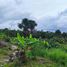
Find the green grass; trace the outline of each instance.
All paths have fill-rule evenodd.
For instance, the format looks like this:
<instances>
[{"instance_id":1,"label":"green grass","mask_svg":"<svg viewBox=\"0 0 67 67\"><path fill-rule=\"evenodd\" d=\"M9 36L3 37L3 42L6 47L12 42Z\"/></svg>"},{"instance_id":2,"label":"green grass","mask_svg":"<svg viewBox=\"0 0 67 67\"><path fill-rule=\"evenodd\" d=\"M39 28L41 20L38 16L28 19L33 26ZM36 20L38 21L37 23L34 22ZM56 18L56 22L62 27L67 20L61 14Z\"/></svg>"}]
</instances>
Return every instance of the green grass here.
<instances>
[{"instance_id":1,"label":"green grass","mask_svg":"<svg viewBox=\"0 0 67 67\"><path fill-rule=\"evenodd\" d=\"M39 49L35 48L38 50L34 51L38 59L38 55L39 57L43 57L44 58L44 62L46 63L42 63L43 61L41 59L41 62L39 58L39 60L31 60L27 62L28 63L23 65L22 63L20 67L67 67L67 53L61 49L59 48L43 49ZM7 56L9 52L7 51L10 49L6 48L1 48L0 51L0 56L1 60L4 56ZM13 62L8 64L4 67L15 67L15 63L17 65L15 61ZM16 65L16 67L17 67L17 66Z\"/></svg>"},{"instance_id":2,"label":"green grass","mask_svg":"<svg viewBox=\"0 0 67 67\"><path fill-rule=\"evenodd\" d=\"M26 54L29 58L29 59L33 57L33 56L37 59L35 60L31 60L33 59L29 60L26 64L22 64L22 62L20 66L19 63L20 65L20 61L15 60L14 62L9 63L4 66L5 67L67 67L67 45L63 44L59 44L61 45L57 47L53 47L47 48L52 44L48 44L48 41L46 45L42 40L38 40L33 38L30 36L29 40L27 42L27 38L24 38L24 42L25 40L26 44L29 43L28 46L32 48L31 49L29 52L27 49ZM7 56L13 51L9 50L9 46L6 47L2 48L0 48L0 60L3 59L1 60L5 59L3 57ZM57 45L54 45L54 43L51 45L55 46ZM44 59L40 60L42 59L39 59L39 57ZM17 41L12 41L13 43ZM35 43L30 43L33 42ZM24 46L24 43L23 44Z\"/></svg>"},{"instance_id":3,"label":"green grass","mask_svg":"<svg viewBox=\"0 0 67 67\"><path fill-rule=\"evenodd\" d=\"M46 57L47 57L54 61L55 62L60 64L64 66L65 67L67 67L67 53L61 49L57 48L59 49L54 48L54 49L47 50L46 53Z\"/></svg>"},{"instance_id":4,"label":"green grass","mask_svg":"<svg viewBox=\"0 0 67 67\"><path fill-rule=\"evenodd\" d=\"M25 64L18 65L15 60L13 63L11 63L4 66L7 67L59 67L57 64L49 60L44 59L45 63L42 63L42 60L40 63L40 60L36 60L32 61L31 60Z\"/></svg>"}]
</instances>

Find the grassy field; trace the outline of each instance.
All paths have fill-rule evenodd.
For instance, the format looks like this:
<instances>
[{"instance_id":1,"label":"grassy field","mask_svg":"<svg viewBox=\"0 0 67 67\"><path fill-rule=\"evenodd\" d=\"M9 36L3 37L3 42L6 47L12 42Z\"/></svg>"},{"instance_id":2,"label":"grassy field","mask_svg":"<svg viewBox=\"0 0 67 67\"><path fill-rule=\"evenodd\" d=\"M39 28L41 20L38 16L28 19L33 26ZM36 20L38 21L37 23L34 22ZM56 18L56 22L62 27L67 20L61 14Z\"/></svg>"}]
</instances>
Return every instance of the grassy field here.
<instances>
[{"instance_id":1,"label":"grassy field","mask_svg":"<svg viewBox=\"0 0 67 67\"><path fill-rule=\"evenodd\" d=\"M44 48L43 55L40 54L40 56L37 56L37 59L36 60L28 60L28 62L24 64L20 64L20 67L67 67L67 53L64 50L58 48L57 50L56 48L52 48L52 49L46 49L46 52ZM4 62L7 61L8 58L8 56L10 54L11 50L7 49L7 48L2 48L2 49L0 49L0 61L2 61L2 62L0 62L0 65L2 65L5 64L4 67L18 67L19 65L16 65L19 64L18 61L15 60L15 61L12 62L10 63ZM37 51L38 52L38 51ZM40 53L40 52L39 52ZM39 54L38 54L39 55ZM5 63L6 63L6 64Z\"/></svg>"},{"instance_id":2,"label":"grassy field","mask_svg":"<svg viewBox=\"0 0 67 67\"><path fill-rule=\"evenodd\" d=\"M47 41L42 40L40 39L41 40L32 37L32 35L29 36L31 37L25 37L27 38L21 37L19 34L19 37L18 35L16 39L16 37L11 39L10 37L10 40L7 45L6 47L1 47L0 50L0 67L67 67L67 44L63 44L55 43L55 46L53 42L53 45L51 44ZM8 62L9 58L9 55L13 53L15 50L13 50L12 46L15 46L19 48L17 49L25 50L25 56L27 57L27 61L28 62L24 63L19 62L24 59L22 57L21 60L18 60L17 58L11 62ZM32 58L35 57L34 59ZM19 44L16 44L17 43ZM16 45L13 45L14 44Z\"/></svg>"}]
</instances>

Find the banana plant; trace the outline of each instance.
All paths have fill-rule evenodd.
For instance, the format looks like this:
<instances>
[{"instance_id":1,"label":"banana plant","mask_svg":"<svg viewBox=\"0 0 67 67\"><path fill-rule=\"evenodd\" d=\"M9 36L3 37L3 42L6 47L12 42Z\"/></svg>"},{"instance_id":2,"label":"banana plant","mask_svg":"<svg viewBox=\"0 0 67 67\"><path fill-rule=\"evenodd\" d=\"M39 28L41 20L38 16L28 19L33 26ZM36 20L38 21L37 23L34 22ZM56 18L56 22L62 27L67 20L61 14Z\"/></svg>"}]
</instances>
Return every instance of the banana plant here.
<instances>
[{"instance_id":1,"label":"banana plant","mask_svg":"<svg viewBox=\"0 0 67 67\"><path fill-rule=\"evenodd\" d=\"M20 46L23 47L24 47L25 43L24 37L21 37L19 33L17 33L17 38L20 43Z\"/></svg>"},{"instance_id":2,"label":"banana plant","mask_svg":"<svg viewBox=\"0 0 67 67\"><path fill-rule=\"evenodd\" d=\"M39 40L35 38L34 39L30 33L30 36L25 38L22 36L22 38L18 32L17 34L17 38L19 42L19 43L18 47L21 48L24 52L26 55L26 52L32 49L32 46L35 46L36 44Z\"/></svg>"}]
</instances>

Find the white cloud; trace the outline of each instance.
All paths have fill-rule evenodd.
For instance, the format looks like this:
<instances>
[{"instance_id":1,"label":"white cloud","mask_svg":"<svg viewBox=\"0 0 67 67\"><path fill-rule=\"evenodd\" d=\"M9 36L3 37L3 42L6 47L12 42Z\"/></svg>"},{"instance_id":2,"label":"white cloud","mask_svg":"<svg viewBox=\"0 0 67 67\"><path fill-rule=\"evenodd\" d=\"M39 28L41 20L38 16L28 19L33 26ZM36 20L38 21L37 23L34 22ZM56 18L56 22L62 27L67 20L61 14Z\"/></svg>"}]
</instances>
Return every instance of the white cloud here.
<instances>
[{"instance_id":1,"label":"white cloud","mask_svg":"<svg viewBox=\"0 0 67 67\"><path fill-rule=\"evenodd\" d=\"M38 25L38 29L51 30L52 31L59 28L60 29L64 29L66 32L67 20L67 10L64 9L67 9L66 5L67 7L67 0L0 0L0 28L9 27L10 27L11 24L13 24L13 25L19 22L20 22L21 19L26 17L31 19L35 19L37 21ZM44 17L45 15L45 19ZM38 18L38 22L37 20ZM63 11L64 10L66 11ZM49 17L46 17L47 16ZM54 17L51 17L52 16Z\"/></svg>"},{"instance_id":2,"label":"white cloud","mask_svg":"<svg viewBox=\"0 0 67 67\"><path fill-rule=\"evenodd\" d=\"M39 22L38 29L41 30L42 29L43 30L54 31L58 29L59 29L64 32L64 31L67 32L67 10L64 10L64 11L58 14L59 15L55 17L53 16L54 17L49 16L51 17L46 17L39 20ZM39 27L40 27L40 28L39 29Z\"/></svg>"}]
</instances>

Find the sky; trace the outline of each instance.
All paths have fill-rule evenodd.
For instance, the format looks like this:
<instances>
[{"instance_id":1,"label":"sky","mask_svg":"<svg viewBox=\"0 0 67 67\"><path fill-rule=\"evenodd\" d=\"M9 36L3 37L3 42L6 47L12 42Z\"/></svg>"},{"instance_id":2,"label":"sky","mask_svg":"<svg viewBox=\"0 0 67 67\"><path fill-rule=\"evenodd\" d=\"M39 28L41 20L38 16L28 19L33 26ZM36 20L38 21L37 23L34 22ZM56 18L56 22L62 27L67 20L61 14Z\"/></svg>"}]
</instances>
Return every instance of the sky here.
<instances>
[{"instance_id":1,"label":"sky","mask_svg":"<svg viewBox=\"0 0 67 67\"><path fill-rule=\"evenodd\" d=\"M18 22L19 24L23 18L27 18L32 19L36 21L38 25L36 29L39 30L41 30L48 31L46 30L51 31L55 31L57 29L61 29L59 30L67 32L67 0L0 0L0 28L7 28L5 27L15 29L19 28L17 26Z\"/></svg>"}]
</instances>

